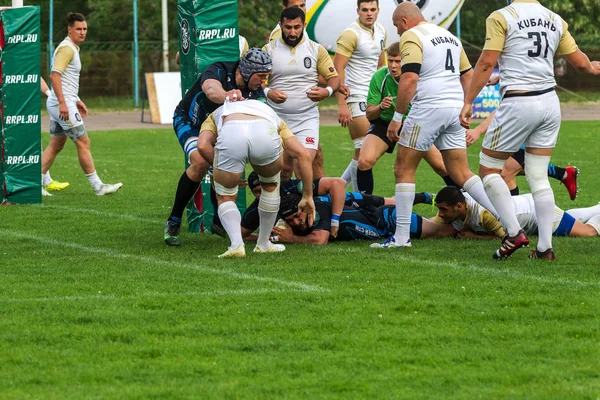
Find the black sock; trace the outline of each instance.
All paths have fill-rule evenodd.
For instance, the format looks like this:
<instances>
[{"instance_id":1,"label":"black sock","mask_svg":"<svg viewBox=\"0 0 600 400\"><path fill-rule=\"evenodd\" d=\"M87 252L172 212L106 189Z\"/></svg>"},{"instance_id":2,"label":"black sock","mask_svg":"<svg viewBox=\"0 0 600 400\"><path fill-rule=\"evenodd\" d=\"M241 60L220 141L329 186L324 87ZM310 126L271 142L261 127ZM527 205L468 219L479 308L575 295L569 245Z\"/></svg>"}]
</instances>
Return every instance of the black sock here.
<instances>
[{"instance_id":1,"label":"black sock","mask_svg":"<svg viewBox=\"0 0 600 400\"><path fill-rule=\"evenodd\" d=\"M172 215L168 218L173 221L181 223L182 219L183 213L188 203L195 193L200 185L200 182L195 182L189 178L186 172L184 172L181 177L179 181L175 198L171 214Z\"/></svg>"},{"instance_id":2,"label":"black sock","mask_svg":"<svg viewBox=\"0 0 600 400\"><path fill-rule=\"evenodd\" d=\"M519 192L519 188L517 185L514 189L510 190L510 192L511 196L515 196L519 195L520 191Z\"/></svg>"},{"instance_id":3,"label":"black sock","mask_svg":"<svg viewBox=\"0 0 600 400\"><path fill-rule=\"evenodd\" d=\"M372 194L374 187L374 182L372 169L367 170L363 171L364 170L357 169L357 174L358 190L363 193L368 194Z\"/></svg>"},{"instance_id":4,"label":"black sock","mask_svg":"<svg viewBox=\"0 0 600 400\"><path fill-rule=\"evenodd\" d=\"M432 200L430 194L425 192L418 192L420 193L415 193L415 197L413 203L413 205L422 204L431 204Z\"/></svg>"},{"instance_id":5,"label":"black sock","mask_svg":"<svg viewBox=\"0 0 600 400\"><path fill-rule=\"evenodd\" d=\"M455 183L449 175L445 176L442 177L442 178L447 186L450 186L455 187L459 189L463 189L459 185Z\"/></svg>"},{"instance_id":6,"label":"black sock","mask_svg":"<svg viewBox=\"0 0 600 400\"><path fill-rule=\"evenodd\" d=\"M548 168L548 176L558 180L562 181L566 171L564 168L559 167L549 163Z\"/></svg>"}]
</instances>

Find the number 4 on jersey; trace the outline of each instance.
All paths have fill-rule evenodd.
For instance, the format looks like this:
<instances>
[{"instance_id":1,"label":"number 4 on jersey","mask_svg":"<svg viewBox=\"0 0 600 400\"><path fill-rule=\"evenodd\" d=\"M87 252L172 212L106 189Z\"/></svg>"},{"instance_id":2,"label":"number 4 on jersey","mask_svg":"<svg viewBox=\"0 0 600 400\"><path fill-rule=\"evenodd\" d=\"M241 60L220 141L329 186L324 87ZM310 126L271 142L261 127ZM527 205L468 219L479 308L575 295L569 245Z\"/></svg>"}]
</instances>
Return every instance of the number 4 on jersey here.
<instances>
[{"instance_id":1,"label":"number 4 on jersey","mask_svg":"<svg viewBox=\"0 0 600 400\"><path fill-rule=\"evenodd\" d=\"M445 70L449 70L453 73L455 73L455 68L453 62L452 53L450 49L447 50L447 55L445 65Z\"/></svg>"}]
</instances>

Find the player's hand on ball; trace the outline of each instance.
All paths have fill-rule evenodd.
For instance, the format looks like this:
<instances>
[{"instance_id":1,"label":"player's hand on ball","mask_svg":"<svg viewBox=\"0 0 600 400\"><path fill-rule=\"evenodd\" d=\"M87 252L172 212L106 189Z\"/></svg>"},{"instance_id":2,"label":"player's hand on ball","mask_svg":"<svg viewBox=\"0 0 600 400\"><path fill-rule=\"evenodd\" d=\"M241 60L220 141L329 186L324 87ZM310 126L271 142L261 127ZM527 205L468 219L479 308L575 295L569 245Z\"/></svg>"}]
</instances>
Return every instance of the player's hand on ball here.
<instances>
[{"instance_id":1,"label":"player's hand on ball","mask_svg":"<svg viewBox=\"0 0 600 400\"><path fill-rule=\"evenodd\" d=\"M275 103L279 104L284 103L287 99L288 97L286 93L281 90L276 89L272 89L268 91L267 96L269 99Z\"/></svg>"},{"instance_id":2,"label":"player's hand on ball","mask_svg":"<svg viewBox=\"0 0 600 400\"><path fill-rule=\"evenodd\" d=\"M322 100L328 97L329 93L327 89L318 87L312 87L305 93L307 93L307 97L314 102L317 102Z\"/></svg>"},{"instance_id":3,"label":"player's hand on ball","mask_svg":"<svg viewBox=\"0 0 600 400\"><path fill-rule=\"evenodd\" d=\"M464 104L459 117L460 123L462 127L469 129L472 116L472 104Z\"/></svg>"},{"instance_id":4,"label":"player's hand on ball","mask_svg":"<svg viewBox=\"0 0 600 400\"><path fill-rule=\"evenodd\" d=\"M237 89L234 89L227 92L226 91L225 99L228 101L232 102L242 100L244 100L244 97L242 95L241 91Z\"/></svg>"},{"instance_id":5,"label":"player's hand on ball","mask_svg":"<svg viewBox=\"0 0 600 400\"><path fill-rule=\"evenodd\" d=\"M383 109L387 109L391 107L392 106L393 98L389 96L386 97L385 96L380 104L380 108Z\"/></svg>"},{"instance_id":6,"label":"player's hand on ball","mask_svg":"<svg viewBox=\"0 0 600 400\"><path fill-rule=\"evenodd\" d=\"M402 126L402 122L392 120L388 126L387 132L387 136L390 141L393 142L398 142L399 138L399 132Z\"/></svg>"},{"instance_id":7,"label":"player's hand on ball","mask_svg":"<svg viewBox=\"0 0 600 400\"><path fill-rule=\"evenodd\" d=\"M312 196L310 197L304 197L304 195L298 205L298 210L303 212L307 214L308 218L308 226L312 226L314 222L316 213L315 209L315 205Z\"/></svg>"}]
</instances>

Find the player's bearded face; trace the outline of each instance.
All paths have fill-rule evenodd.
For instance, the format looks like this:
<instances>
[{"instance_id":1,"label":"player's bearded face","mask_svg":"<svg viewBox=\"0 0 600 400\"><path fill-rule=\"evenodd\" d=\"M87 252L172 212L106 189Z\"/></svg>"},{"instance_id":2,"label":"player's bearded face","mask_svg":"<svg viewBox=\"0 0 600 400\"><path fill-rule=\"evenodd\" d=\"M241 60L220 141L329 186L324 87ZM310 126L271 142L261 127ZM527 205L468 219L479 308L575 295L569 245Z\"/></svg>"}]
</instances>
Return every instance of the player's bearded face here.
<instances>
[{"instance_id":1,"label":"player's bearded face","mask_svg":"<svg viewBox=\"0 0 600 400\"><path fill-rule=\"evenodd\" d=\"M297 46L303 38L304 30L304 25L301 20L298 18L291 21L286 19L281 25L282 33L282 38L285 43L290 46L293 47Z\"/></svg>"}]
</instances>

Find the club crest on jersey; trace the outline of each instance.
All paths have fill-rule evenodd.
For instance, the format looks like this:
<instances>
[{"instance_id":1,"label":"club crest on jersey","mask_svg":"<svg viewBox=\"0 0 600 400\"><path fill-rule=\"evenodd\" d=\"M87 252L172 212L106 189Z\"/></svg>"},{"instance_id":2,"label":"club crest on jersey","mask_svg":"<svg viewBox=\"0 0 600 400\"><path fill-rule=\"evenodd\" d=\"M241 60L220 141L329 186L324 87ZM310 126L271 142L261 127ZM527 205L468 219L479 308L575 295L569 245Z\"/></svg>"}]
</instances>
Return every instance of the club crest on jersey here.
<instances>
[{"instance_id":1,"label":"club crest on jersey","mask_svg":"<svg viewBox=\"0 0 600 400\"><path fill-rule=\"evenodd\" d=\"M421 9L427 4L429 0L396 0L396 3L399 4L405 2L411 2L415 4Z\"/></svg>"},{"instance_id":2,"label":"club crest on jersey","mask_svg":"<svg viewBox=\"0 0 600 400\"><path fill-rule=\"evenodd\" d=\"M366 110L366 103L364 102L359 102L359 107L361 112L365 112Z\"/></svg>"},{"instance_id":3,"label":"club crest on jersey","mask_svg":"<svg viewBox=\"0 0 600 400\"><path fill-rule=\"evenodd\" d=\"M181 25L181 49L183 54L186 55L189 53L190 47L190 33L189 24L187 20L188 19L183 19Z\"/></svg>"},{"instance_id":4,"label":"club crest on jersey","mask_svg":"<svg viewBox=\"0 0 600 400\"><path fill-rule=\"evenodd\" d=\"M304 64L305 68L310 69L312 65L312 62L310 58L309 57L305 57L304 60Z\"/></svg>"},{"instance_id":5,"label":"club crest on jersey","mask_svg":"<svg viewBox=\"0 0 600 400\"><path fill-rule=\"evenodd\" d=\"M380 43L380 49L383 50L384 48L384 40L381 40Z\"/></svg>"}]
</instances>

